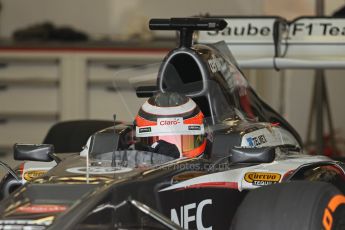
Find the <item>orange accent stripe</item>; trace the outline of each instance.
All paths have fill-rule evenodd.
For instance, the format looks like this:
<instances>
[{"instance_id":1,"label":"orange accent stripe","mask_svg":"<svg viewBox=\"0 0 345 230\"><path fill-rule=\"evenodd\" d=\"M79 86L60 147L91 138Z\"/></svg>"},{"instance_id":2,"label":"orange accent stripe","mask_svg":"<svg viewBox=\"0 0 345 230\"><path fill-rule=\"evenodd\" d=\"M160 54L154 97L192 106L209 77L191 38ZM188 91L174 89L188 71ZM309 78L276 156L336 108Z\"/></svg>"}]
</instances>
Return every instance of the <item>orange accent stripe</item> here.
<instances>
[{"instance_id":1,"label":"orange accent stripe","mask_svg":"<svg viewBox=\"0 0 345 230\"><path fill-rule=\"evenodd\" d=\"M332 228L333 223L333 219L332 215L329 210L329 209L326 208L323 215L322 222L324 229L325 230L331 230Z\"/></svg>"},{"instance_id":2,"label":"orange accent stripe","mask_svg":"<svg viewBox=\"0 0 345 230\"><path fill-rule=\"evenodd\" d=\"M143 117L137 116L136 115L135 121L136 119L136 124L138 127L149 126L153 126L157 125L157 122L147 120L142 118Z\"/></svg>"},{"instance_id":3,"label":"orange accent stripe","mask_svg":"<svg viewBox=\"0 0 345 230\"><path fill-rule=\"evenodd\" d=\"M203 124L203 120L204 116L202 112L200 111L198 114L193 117L189 118L184 120L184 124Z\"/></svg>"},{"instance_id":4,"label":"orange accent stripe","mask_svg":"<svg viewBox=\"0 0 345 230\"><path fill-rule=\"evenodd\" d=\"M191 158L196 157L203 153L206 147L206 140L204 140L203 144L202 144L197 148L190 151L184 152L183 151L183 156L186 157Z\"/></svg>"},{"instance_id":5,"label":"orange accent stripe","mask_svg":"<svg viewBox=\"0 0 345 230\"><path fill-rule=\"evenodd\" d=\"M340 194L339 195L335 195L334 198L333 196L328 205L328 206L333 213L337 208L339 205L344 204L345 204L345 196Z\"/></svg>"},{"instance_id":6,"label":"orange accent stripe","mask_svg":"<svg viewBox=\"0 0 345 230\"><path fill-rule=\"evenodd\" d=\"M22 178L23 178L24 167L25 163L24 162L20 164L19 169L20 170L18 170Z\"/></svg>"},{"instance_id":7,"label":"orange accent stripe","mask_svg":"<svg viewBox=\"0 0 345 230\"><path fill-rule=\"evenodd\" d=\"M238 189L238 183L236 182L208 182L204 183L196 184L188 186L185 188L183 189L198 188L223 188L234 189Z\"/></svg>"}]
</instances>

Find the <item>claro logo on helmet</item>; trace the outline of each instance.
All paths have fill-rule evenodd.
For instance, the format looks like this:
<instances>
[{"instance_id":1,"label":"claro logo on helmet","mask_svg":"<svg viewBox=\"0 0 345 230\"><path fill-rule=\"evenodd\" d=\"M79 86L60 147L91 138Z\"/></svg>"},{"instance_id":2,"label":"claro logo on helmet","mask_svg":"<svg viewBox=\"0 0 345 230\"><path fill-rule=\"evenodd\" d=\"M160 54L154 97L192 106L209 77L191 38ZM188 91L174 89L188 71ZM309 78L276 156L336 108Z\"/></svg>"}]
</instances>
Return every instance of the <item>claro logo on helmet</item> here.
<instances>
[{"instance_id":1,"label":"claro logo on helmet","mask_svg":"<svg viewBox=\"0 0 345 230\"><path fill-rule=\"evenodd\" d=\"M272 184L277 183L280 181L281 175L277 173L273 173L257 172L249 172L245 174L244 178L246 182L251 183L254 185L262 186L263 185L268 185Z\"/></svg>"},{"instance_id":2,"label":"claro logo on helmet","mask_svg":"<svg viewBox=\"0 0 345 230\"><path fill-rule=\"evenodd\" d=\"M171 126L182 125L183 123L183 118L158 118L157 121L158 125L163 126Z\"/></svg>"}]
</instances>

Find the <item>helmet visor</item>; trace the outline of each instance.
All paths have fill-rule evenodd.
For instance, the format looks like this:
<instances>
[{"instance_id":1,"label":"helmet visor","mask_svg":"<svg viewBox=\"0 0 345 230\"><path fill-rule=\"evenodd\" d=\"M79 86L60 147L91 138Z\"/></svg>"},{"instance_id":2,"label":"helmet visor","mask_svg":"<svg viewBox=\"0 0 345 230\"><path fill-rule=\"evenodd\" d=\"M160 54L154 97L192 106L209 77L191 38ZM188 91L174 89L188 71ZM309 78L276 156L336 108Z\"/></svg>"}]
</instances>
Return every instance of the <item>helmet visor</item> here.
<instances>
[{"instance_id":1,"label":"helmet visor","mask_svg":"<svg viewBox=\"0 0 345 230\"><path fill-rule=\"evenodd\" d=\"M167 135L165 136L140 137L140 141L144 144L151 146L155 143L160 140L163 140L170 143L175 145L178 149L181 157L195 157L203 153L205 148L206 143L205 136L203 135Z\"/></svg>"}]
</instances>

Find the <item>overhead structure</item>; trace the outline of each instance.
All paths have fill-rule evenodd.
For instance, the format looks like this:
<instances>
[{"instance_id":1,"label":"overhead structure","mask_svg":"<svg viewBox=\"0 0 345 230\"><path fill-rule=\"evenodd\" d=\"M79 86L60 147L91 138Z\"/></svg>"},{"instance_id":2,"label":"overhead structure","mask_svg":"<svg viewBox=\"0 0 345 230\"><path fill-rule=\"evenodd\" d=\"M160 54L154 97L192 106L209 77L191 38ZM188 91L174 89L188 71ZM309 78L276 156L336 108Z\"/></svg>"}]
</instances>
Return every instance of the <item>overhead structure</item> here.
<instances>
[{"instance_id":1,"label":"overhead structure","mask_svg":"<svg viewBox=\"0 0 345 230\"><path fill-rule=\"evenodd\" d=\"M334 137L334 131L324 72L325 69L345 69L345 18L323 17L323 0L318 0L316 6L316 17L300 17L292 21L288 21L279 17L227 17L226 20L228 25L223 31L214 31L210 32L200 31L195 42L199 43L213 43L222 40L226 42L241 68L262 69L317 69L316 73L313 96L308 125L306 144L311 146L311 134L312 126L315 125L316 145L316 151L321 154L324 150L324 111L326 113L329 129L332 148L337 153Z\"/></svg>"},{"instance_id":2,"label":"overhead structure","mask_svg":"<svg viewBox=\"0 0 345 230\"><path fill-rule=\"evenodd\" d=\"M336 69L345 68L345 18L319 17L301 17L289 22L282 18L278 17L226 17L228 25L223 31L200 31L195 42L199 43L211 43L223 40L226 42L242 68L268 68L291 69Z\"/></svg>"}]
</instances>

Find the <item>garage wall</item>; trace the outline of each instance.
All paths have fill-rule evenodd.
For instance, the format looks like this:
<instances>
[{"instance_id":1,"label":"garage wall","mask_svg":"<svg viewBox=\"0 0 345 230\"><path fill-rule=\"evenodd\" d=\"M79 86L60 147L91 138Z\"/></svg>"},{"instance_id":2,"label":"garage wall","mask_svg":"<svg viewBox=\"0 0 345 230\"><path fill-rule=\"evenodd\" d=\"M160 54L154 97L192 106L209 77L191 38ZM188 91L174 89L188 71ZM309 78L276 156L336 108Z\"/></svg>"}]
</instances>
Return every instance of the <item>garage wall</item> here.
<instances>
[{"instance_id":1,"label":"garage wall","mask_svg":"<svg viewBox=\"0 0 345 230\"><path fill-rule=\"evenodd\" d=\"M143 18L160 17L179 17L210 13L214 15L245 14L262 14L261 0L252 1L248 0L217 0L213 1L205 0L176 0L172 1L152 0L132 0L128 1L118 0L40 0L32 0L28 1L22 0L1 0L2 6L2 10L0 14L0 35L9 37L15 29L22 28L34 23L42 22L48 20L60 25L70 25L96 36L104 35L108 34L113 36L125 33L129 27L142 22Z\"/></svg>"},{"instance_id":2,"label":"garage wall","mask_svg":"<svg viewBox=\"0 0 345 230\"><path fill-rule=\"evenodd\" d=\"M0 0L3 6L0 16L0 36L9 37L14 30L48 20L60 25L71 25L78 29L83 30L96 37L107 35L116 37L136 30L147 25L146 21L152 17L178 17L208 13L214 15L278 15L290 19L303 15L313 15L315 11L315 0L230 0L218 0L214 1L204 0L176 0L172 1L154 0L132 0L128 1L116 0L32 0L28 1L20 0ZM304 139L306 132L306 121L309 112L313 79L313 71L289 70L284 73L286 77L282 80L282 73L278 73L273 70L254 71L258 74L255 81L260 95L277 110L281 111L296 128ZM345 71L339 70L328 73L327 81L329 86L329 91L335 126L339 131L341 136L345 136L345 124L343 116L345 109L343 105L343 91L342 87L345 83ZM336 9L345 4L344 0L325 1L326 15L330 15ZM280 91L284 90L283 96ZM281 88L283 82L285 87Z\"/></svg>"},{"instance_id":3,"label":"garage wall","mask_svg":"<svg viewBox=\"0 0 345 230\"><path fill-rule=\"evenodd\" d=\"M288 70L284 71L285 79L282 79L279 73L269 70L263 70L260 75L260 85L259 90L264 98L277 109L282 106L282 111L285 116L300 134L304 140L306 137L309 114L311 107L312 94L314 81L314 70ZM345 118L344 120L345 109L344 102L345 70L328 70L326 73L326 79L332 115L337 137L337 142L340 149L345 153ZM264 0L265 6L263 10L265 14L272 14L272 12L277 12L282 16L288 18L294 18L300 15L312 15L315 10L314 1L308 0L292 0L288 1L280 0ZM325 1L325 15L331 15L337 9L345 4L345 0L333 0L331 1ZM284 81L284 94L282 98L280 92L277 90L282 80ZM327 135L328 131L325 127L325 132Z\"/></svg>"},{"instance_id":4,"label":"garage wall","mask_svg":"<svg viewBox=\"0 0 345 230\"><path fill-rule=\"evenodd\" d=\"M111 13L109 8L110 0L102 0L98 1L90 0L75 0L71 1L67 0L60 0L56 1L52 0L32 0L28 1L16 0L2 0L2 10L0 14L0 32L2 36L9 37L13 31L19 28L24 28L30 25L47 21L52 21L58 25L70 25L83 30L90 30L90 32L97 34L109 31L109 21ZM102 1L102 5L98 3Z\"/></svg>"}]
</instances>

